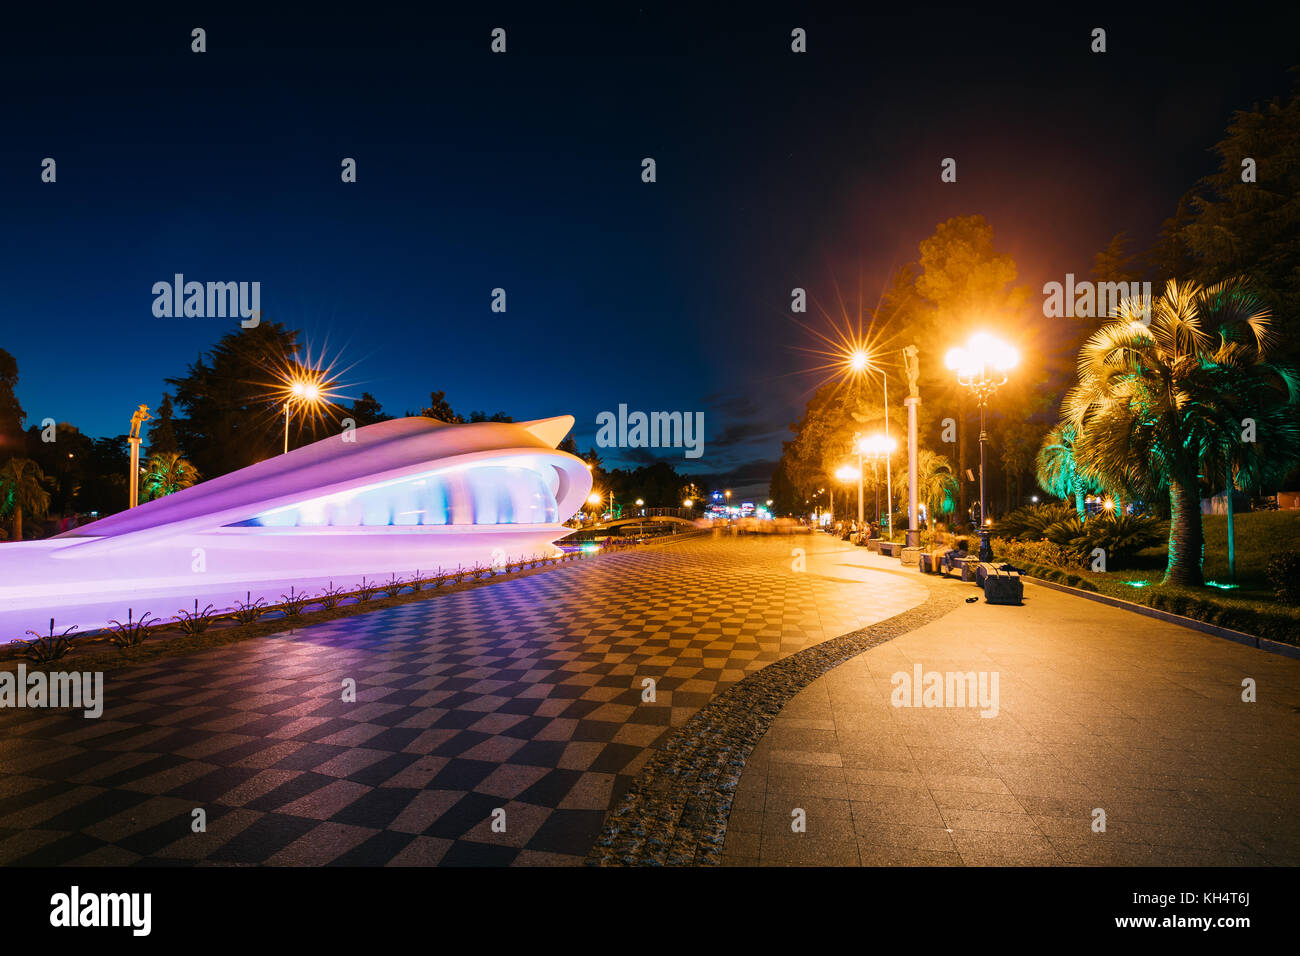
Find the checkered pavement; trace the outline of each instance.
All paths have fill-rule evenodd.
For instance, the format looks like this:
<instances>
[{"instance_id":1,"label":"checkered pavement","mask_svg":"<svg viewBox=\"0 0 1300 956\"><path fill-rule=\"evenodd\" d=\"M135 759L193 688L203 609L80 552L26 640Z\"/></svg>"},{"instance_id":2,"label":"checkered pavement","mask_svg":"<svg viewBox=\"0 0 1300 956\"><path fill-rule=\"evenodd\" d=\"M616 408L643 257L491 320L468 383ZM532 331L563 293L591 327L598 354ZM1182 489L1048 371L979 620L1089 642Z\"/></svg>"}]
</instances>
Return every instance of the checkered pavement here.
<instances>
[{"instance_id":1,"label":"checkered pavement","mask_svg":"<svg viewBox=\"0 0 1300 956\"><path fill-rule=\"evenodd\" d=\"M927 596L922 584L858 568L844 545L819 535L769 539L697 539L585 561L538 574L105 674L105 714L97 721L64 711L0 711L0 865L168 865L554 865L580 864L599 833L605 815L666 736L717 693L776 659L913 607ZM793 547L807 549L807 573L792 572ZM642 701L642 680L656 680L655 701ZM356 683L356 703L341 700L345 678ZM206 813L206 833L190 829L195 809ZM493 830L496 810L505 810L505 832Z\"/></svg>"}]
</instances>

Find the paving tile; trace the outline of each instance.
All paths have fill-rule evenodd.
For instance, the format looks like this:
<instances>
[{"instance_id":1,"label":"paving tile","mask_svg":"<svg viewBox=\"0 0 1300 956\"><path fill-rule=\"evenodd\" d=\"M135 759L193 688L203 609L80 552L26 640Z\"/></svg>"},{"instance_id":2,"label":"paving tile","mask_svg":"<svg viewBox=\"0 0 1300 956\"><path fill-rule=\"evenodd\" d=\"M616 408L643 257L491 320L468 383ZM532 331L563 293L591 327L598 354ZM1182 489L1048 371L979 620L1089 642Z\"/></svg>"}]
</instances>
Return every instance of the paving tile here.
<instances>
[{"instance_id":1,"label":"paving tile","mask_svg":"<svg viewBox=\"0 0 1300 956\"><path fill-rule=\"evenodd\" d=\"M190 862L325 865L571 865L582 863L608 811L659 747L720 691L782 657L897 613L920 601L925 583L875 571L888 562L821 536L804 536L811 574L789 575L789 541L702 538L586 562L304 628L238 645L164 659L106 674L109 709L99 722L32 711L0 715L0 862L17 864ZM1300 747L1277 730L1292 715L1268 699L1247 710L1228 692L1241 674L1269 667L1275 702L1300 697L1300 665L1164 624L1039 588L1021 609L961 604L962 627L941 620L865 652L809 685L789 703L749 759L734 795L723 858L730 865L898 865L1095 863L1110 865L1295 864L1300 855ZM951 708L893 708L889 676L916 662L931 670L998 670L1002 708L997 719ZM789 834L789 811L808 810L809 833ZM207 810L207 833L188 832L189 810ZM1109 814L1106 835L1086 829L1096 806ZM339 700L344 676L358 680L359 701ZM639 697L645 675L659 681L653 706ZM491 831L491 810L507 809L507 833Z\"/></svg>"}]
</instances>

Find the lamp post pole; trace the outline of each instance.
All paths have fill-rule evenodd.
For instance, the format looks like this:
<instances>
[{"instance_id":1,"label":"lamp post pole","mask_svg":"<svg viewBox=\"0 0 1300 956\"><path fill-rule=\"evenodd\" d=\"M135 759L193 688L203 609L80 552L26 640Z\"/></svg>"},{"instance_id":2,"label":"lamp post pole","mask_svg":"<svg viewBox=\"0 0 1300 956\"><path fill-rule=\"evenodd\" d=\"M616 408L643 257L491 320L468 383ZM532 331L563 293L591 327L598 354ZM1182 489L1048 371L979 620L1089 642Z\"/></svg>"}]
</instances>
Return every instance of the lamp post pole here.
<instances>
[{"instance_id":1,"label":"lamp post pole","mask_svg":"<svg viewBox=\"0 0 1300 956\"><path fill-rule=\"evenodd\" d=\"M878 479L878 454L873 457L873 484L875 491L875 518L878 525L880 522L880 501Z\"/></svg>"},{"instance_id":2,"label":"lamp post pole","mask_svg":"<svg viewBox=\"0 0 1300 956\"><path fill-rule=\"evenodd\" d=\"M973 335L967 347L950 350L947 361L948 367L957 371L959 384L971 389L977 400L980 410L980 470L979 561L990 562L993 556L989 539L991 531L987 514L986 480L987 406L992 394L1008 380L1008 370L1016 364L1018 357L1014 350L985 333Z\"/></svg>"},{"instance_id":3,"label":"lamp post pole","mask_svg":"<svg viewBox=\"0 0 1300 956\"><path fill-rule=\"evenodd\" d=\"M986 515L985 479L986 449L987 438L986 425L987 400L982 399L980 403L981 425L979 438L980 454L980 521L979 538L980 542L979 557L980 561L985 562L991 561L993 556L989 539L990 535L990 530Z\"/></svg>"},{"instance_id":4,"label":"lamp post pole","mask_svg":"<svg viewBox=\"0 0 1300 956\"><path fill-rule=\"evenodd\" d=\"M858 458L858 523L860 528L864 523L864 503L863 472L863 461L860 436L855 433L854 443Z\"/></svg>"},{"instance_id":5,"label":"lamp post pole","mask_svg":"<svg viewBox=\"0 0 1300 956\"><path fill-rule=\"evenodd\" d=\"M884 391L885 435L887 486L887 498L886 503L890 510L887 515L889 536L892 540L892 516L893 512L892 499L892 456L889 447L889 430L888 391L887 374L883 368L881 369Z\"/></svg>"}]
</instances>

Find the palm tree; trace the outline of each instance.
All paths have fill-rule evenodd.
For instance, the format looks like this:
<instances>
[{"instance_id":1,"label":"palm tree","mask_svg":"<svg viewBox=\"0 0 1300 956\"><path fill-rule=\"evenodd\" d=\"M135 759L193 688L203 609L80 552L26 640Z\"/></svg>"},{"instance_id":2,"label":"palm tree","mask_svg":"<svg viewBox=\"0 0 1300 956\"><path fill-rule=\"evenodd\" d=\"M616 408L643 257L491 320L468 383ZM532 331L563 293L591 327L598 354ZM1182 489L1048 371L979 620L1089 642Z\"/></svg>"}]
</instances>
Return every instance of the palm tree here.
<instances>
[{"instance_id":1,"label":"palm tree","mask_svg":"<svg viewBox=\"0 0 1300 956\"><path fill-rule=\"evenodd\" d=\"M174 451L151 456L146 464L145 473L142 477L143 493L143 500L153 500L193 486L199 479L199 473L190 462Z\"/></svg>"},{"instance_id":2,"label":"palm tree","mask_svg":"<svg viewBox=\"0 0 1300 956\"><path fill-rule=\"evenodd\" d=\"M12 458L0 470L0 513L12 513L13 541L22 541L24 511L36 519L46 517L50 503L50 495L45 486L49 480L33 460L22 458Z\"/></svg>"},{"instance_id":3,"label":"palm tree","mask_svg":"<svg viewBox=\"0 0 1300 956\"><path fill-rule=\"evenodd\" d=\"M1116 311L1116 321L1100 329L1085 343L1079 357L1079 383L1067 394L1063 408L1067 421L1087 435L1077 451L1090 470L1109 483L1147 494L1168 492L1171 516L1165 584L1202 586L1204 538L1200 510L1201 482L1208 467L1216 479L1232 470L1235 480L1268 481L1286 471L1300 456L1300 424L1295 407L1300 397L1300 380L1295 371L1267 360L1273 337L1269 315L1246 278L1233 278L1207 288L1193 282L1168 281L1164 293L1153 303L1126 299ZM1263 442L1243 441L1246 419L1253 419Z\"/></svg>"},{"instance_id":4,"label":"palm tree","mask_svg":"<svg viewBox=\"0 0 1300 956\"><path fill-rule=\"evenodd\" d=\"M917 449L917 470L919 478L917 488L918 500L925 504L928 530L933 531L936 512L941 513L945 512L945 503L951 505L958 493L959 483L949 459L926 449ZM899 489L909 487L911 476L905 469L897 485Z\"/></svg>"},{"instance_id":5,"label":"palm tree","mask_svg":"<svg viewBox=\"0 0 1300 956\"><path fill-rule=\"evenodd\" d=\"M1084 499L1087 493L1099 490L1096 481L1080 463L1076 454L1076 446L1081 438L1079 429L1073 423L1063 422L1053 427L1044 438L1036 458L1036 476L1041 489L1066 501L1073 499L1076 512L1081 522L1086 518Z\"/></svg>"}]
</instances>

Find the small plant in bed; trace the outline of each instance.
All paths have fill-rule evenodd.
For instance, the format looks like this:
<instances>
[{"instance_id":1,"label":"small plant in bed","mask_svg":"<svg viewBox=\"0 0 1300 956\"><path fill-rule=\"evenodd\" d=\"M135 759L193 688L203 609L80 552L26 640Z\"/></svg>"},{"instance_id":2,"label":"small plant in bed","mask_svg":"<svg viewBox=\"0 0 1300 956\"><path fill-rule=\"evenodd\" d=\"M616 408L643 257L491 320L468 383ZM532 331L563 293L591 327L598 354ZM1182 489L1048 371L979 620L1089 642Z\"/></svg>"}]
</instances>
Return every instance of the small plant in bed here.
<instances>
[{"instance_id":1,"label":"small plant in bed","mask_svg":"<svg viewBox=\"0 0 1300 956\"><path fill-rule=\"evenodd\" d=\"M347 593L342 587L334 587L331 579L327 588L323 590L317 599L323 609L330 610L336 607L340 604Z\"/></svg>"},{"instance_id":2,"label":"small plant in bed","mask_svg":"<svg viewBox=\"0 0 1300 956\"><path fill-rule=\"evenodd\" d=\"M200 611L196 598L193 611L179 609L175 622L185 637L195 637L205 632L216 618L214 606L210 604Z\"/></svg>"},{"instance_id":3,"label":"small plant in bed","mask_svg":"<svg viewBox=\"0 0 1300 956\"><path fill-rule=\"evenodd\" d=\"M251 592L246 592L246 602L238 602L231 612L237 623L244 625L253 624L270 609L263 598L259 598L255 600L251 599Z\"/></svg>"},{"instance_id":4,"label":"small plant in bed","mask_svg":"<svg viewBox=\"0 0 1300 956\"><path fill-rule=\"evenodd\" d=\"M15 643L22 645L22 654L28 659L41 664L57 661L67 654L73 648L73 641L69 635L76 629L75 625L67 629L61 634L56 634L54 628L54 619L50 618L49 635L42 635L32 630L25 632L34 636L32 641L19 640Z\"/></svg>"},{"instance_id":5,"label":"small plant in bed","mask_svg":"<svg viewBox=\"0 0 1300 956\"><path fill-rule=\"evenodd\" d=\"M138 620L133 617L133 609L128 608L128 621L124 623L117 620L110 621L110 626L107 638L109 642L121 649L125 649L139 646L148 637L152 627L158 623L160 618L151 617L147 610Z\"/></svg>"},{"instance_id":6,"label":"small plant in bed","mask_svg":"<svg viewBox=\"0 0 1300 956\"><path fill-rule=\"evenodd\" d=\"M305 592L297 592L292 585L289 595L281 595L281 602L279 606L286 617L295 618L301 616L308 604L312 599L310 595Z\"/></svg>"}]
</instances>

